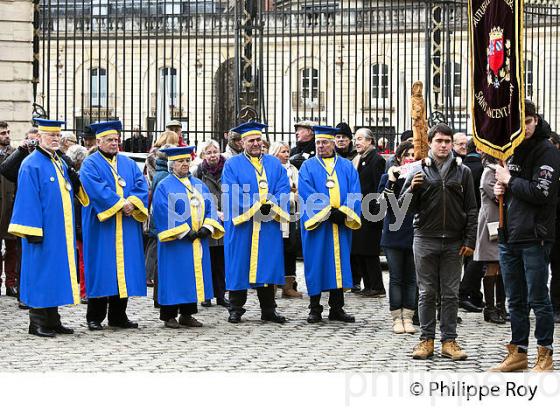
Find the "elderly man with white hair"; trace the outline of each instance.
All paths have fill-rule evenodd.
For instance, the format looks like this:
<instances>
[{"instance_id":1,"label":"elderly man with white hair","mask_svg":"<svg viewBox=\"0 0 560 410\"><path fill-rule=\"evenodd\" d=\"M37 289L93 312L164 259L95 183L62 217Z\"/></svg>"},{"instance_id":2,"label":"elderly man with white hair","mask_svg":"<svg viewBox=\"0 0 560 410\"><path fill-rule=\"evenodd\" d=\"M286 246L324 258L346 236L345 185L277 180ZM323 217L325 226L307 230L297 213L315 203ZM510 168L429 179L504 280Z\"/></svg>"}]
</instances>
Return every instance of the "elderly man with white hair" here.
<instances>
[{"instance_id":1,"label":"elderly man with white hair","mask_svg":"<svg viewBox=\"0 0 560 410\"><path fill-rule=\"evenodd\" d=\"M131 159L118 153L119 147L119 131L123 128L120 120L90 124L97 137L98 151L85 159L80 172L80 178L92 204L83 209L82 220L86 287L88 299L87 320L89 330L103 330L101 324L108 313L109 326L124 328L137 328L138 324L129 320L126 313L126 309L129 296L146 296L146 289L142 224L147 218L148 187L145 179L135 162Z\"/></svg>"},{"instance_id":2,"label":"elderly man with white hair","mask_svg":"<svg viewBox=\"0 0 560 410\"><path fill-rule=\"evenodd\" d=\"M308 322L315 323L322 321L321 291L329 291L329 320L348 322L354 322L355 318L343 311L344 301L343 289L352 287L352 274L350 264L350 254L352 238L352 231L361 227L361 196L358 175L351 162L337 155L335 151L335 136L339 131L336 127L314 126L314 130L317 156L304 162L299 172L299 194L304 204L302 211L301 225L303 248L305 279L310 300Z\"/></svg>"}]
</instances>

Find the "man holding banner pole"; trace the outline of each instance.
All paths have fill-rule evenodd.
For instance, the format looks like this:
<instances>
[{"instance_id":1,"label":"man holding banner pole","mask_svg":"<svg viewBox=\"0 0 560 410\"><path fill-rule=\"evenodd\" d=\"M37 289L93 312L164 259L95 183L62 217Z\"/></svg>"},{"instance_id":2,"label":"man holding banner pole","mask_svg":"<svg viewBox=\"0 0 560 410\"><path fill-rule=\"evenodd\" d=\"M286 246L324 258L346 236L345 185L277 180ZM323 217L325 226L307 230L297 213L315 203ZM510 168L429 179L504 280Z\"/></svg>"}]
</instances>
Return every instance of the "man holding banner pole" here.
<instances>
[{"instance_id":1,"label":"man holding banner pole","mask_svg":"<svg viewBox=\"0 0 560 410\"><path fill-rule=\"evenodd\" d=\"M482 151L502 161L509 159L506 166L498 166L496 172L497 185L494 192L500 199L500 227L499 232L500 264L510 311L512 336L505 359L491 371L507 372L528 369L527 351L530 326L529 313L532 307L536 317L537 359L533 371L553 371L552 352L554 320L547 289L549 252L554 236L554 223L560 162L557 150L547 141L542 119L538 116L534 104L524 100L523 69L523 0L469 0L469 31L470 35L473 133L476 145Z\"/></svg>"}]
</instances>

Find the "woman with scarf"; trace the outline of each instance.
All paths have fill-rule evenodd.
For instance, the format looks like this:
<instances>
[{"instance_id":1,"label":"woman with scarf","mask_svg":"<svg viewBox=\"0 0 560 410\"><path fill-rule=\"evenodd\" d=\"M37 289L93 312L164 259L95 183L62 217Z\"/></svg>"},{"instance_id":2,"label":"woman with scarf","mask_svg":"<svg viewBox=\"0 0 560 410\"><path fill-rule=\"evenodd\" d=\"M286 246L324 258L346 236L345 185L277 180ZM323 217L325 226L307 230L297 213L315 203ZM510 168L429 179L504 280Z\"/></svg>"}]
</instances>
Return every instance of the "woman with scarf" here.
<instances>
[{"instance_id":1,"label":"woman with scarf","mask_svg":"<svg viewBox=\"0 0 560 410\"><path fill-rule=\"evenodd\" d=\"M209 189L214 199L218 214L219 222L223 223L223 216L221 200L222 190L222 184L221 180L223 168L226 160L220 152L220 147L217 141L213 140L209 140L201 145L200 156L203 160L193 173L195 177L203 181ZM225 296L225 276L224 245L223 238L218 239L210 239L210 254L214 294L218 305L229 307L229 301ZM207 307L211 307L211 300L202 301L202 306Z\"/></svg>"}]
</instances>

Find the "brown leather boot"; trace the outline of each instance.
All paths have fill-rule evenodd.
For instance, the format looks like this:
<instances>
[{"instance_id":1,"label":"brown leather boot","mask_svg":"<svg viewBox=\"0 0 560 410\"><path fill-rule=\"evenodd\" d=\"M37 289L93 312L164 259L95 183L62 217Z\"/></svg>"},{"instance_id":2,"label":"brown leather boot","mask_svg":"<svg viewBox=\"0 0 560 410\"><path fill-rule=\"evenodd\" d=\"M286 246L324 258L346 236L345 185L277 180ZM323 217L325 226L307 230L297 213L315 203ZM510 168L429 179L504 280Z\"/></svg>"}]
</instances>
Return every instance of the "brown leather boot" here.
<instances>
[{"instance_id":1,"label":"brown leather boot","mask_svg":"<svg viewBox=\"0 0 560 410\"><path fill-rule=\"evenodd\" d=\"M295 291L293 287L294 287L295 277L291 276L285 278L286 282L282 289L282 297L285 298L302 298L303 294L300 292Z\"/></svg>"},{"instance_id":2,"label":"brown leather boot","mask_svg":"<svg viewBox=\"0 0 560 410\"><path fill-rule=\"evenodd\" d=\"M552 350L542 346L538 346L537 353L537 357L535 365L531 370L531 372L542 372L553 371L554 369L552 356L553 352Z\"/></svg>"},{"instance_id":3,"label":"brown leather boot","mask_svg":"<svg viewBox=\"0 0 560 410\"><path fill-rule=\"evenodd\" d=\"M417 345L415 347L412 355L414 359L419 359L424 360L428 358L433 356L434 352L434 339L424 339Z\"/></svg>"},{"instance_id":4,"label":"brown leather boot","mask_svg":"<svg viewBox=\"0 0 560 410\"><path fill-rule=\"evenodd\" d=\"M520 352L518 346L511 344L507 344L506 347L508 351L508 354L500 364L489 370L491 372L507 372L522 371L528 369L528 361L526 352Z\"/></svg>"}]
</instances>

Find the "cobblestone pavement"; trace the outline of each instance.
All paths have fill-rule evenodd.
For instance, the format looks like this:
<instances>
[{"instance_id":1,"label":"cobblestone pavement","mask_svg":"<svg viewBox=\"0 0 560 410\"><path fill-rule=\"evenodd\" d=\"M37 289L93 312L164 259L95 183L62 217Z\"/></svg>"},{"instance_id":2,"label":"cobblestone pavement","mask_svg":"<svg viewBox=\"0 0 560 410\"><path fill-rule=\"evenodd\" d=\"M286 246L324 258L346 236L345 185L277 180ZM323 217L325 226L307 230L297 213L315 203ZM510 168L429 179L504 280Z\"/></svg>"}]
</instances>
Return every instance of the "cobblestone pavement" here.
<instances>
[{"instance_id":1,"label":"cobblestone pavement","mask_svg":"<svg viewBox=\"0 0 560 410\"><path fill-rule=\"evenodd\" d=\"M5 371L57 371L80 372L151 371L155 372L198 371L259 371L266 372L289 371L421 371L426 370L483 371L501 360L504 353L504 345L509 339L509 325L494 325L484 322L481 314L459 312L464 322L458 326L459 341L470 356L465 362L454 362L439 355L439 344L436 343L436 354L432 360L422 361L411 360L411 350L418 340L418 335L394 335L391 331L387 298L373 299L346 293L346 310L356 316L356 324L324 321L311 325L306 323L308 297L298 300L278 298L279 311L290 319L285 325L261 323L256 294L250 291L246 311L242 324L227 324L227 312L223 307L200 308L196 317L205 324L202 328L182 328L177 330L164 328L150 298L134 298L129 301L128 313L130 318L139 322L141 328L134 330L121 330L107 329L101 332L88 332L85 320L86 305L59 308L63 323L75 329L75 335L60 335L53 339L41 339L28 334L28 312L17 308L17 301L12 297L0 296L0 370ZM535 340L530 340L530 363L534 362ZM302 264L298 262L298 281L303 288ZM558 341L560 334L557 329L554 335ZM384 271L384 278L387 286L388 274ZM321 302L326 305L327 294Z\"/></svg>"}]
</instances>

